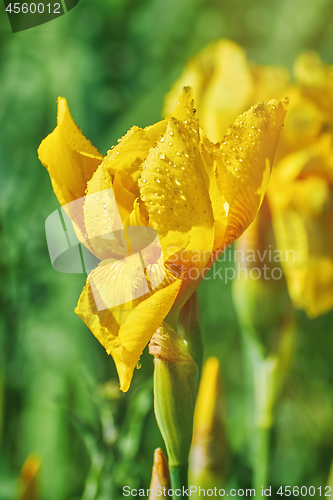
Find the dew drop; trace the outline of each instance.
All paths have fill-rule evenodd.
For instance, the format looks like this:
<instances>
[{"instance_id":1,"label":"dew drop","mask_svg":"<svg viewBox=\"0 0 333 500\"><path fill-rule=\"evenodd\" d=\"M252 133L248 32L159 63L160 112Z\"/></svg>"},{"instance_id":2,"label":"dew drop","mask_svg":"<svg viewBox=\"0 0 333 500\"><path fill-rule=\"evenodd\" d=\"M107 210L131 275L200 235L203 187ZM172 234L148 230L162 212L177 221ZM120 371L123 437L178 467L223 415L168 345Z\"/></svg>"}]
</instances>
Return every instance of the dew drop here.
<instances>
[{"instance_id":1,"label":"dew drop","mask_svg":"<svg viewBox=\"0 0 333 500\"><path fill-rule=\"evenodd\" d=\"M155 181L159 184L160 184L160 180L158 178L154 178Z\"/></svg>"},{"instance_id":2,"label":"dew drop","mask_svg":"<svg viewBox=\"0 0 333 500\"><path fill-rule=\"evenodd\" d=\"M175 182L179 187L181 184L176 178Z\"/></svg>"},{"instance_id":3,"label":"dew drop","mask_svg":"<svg viewBox=\"0 0 333 500\"><path fill-rule=\"evenodd\" d=\"M174 132L173 131L169 131L169 135L172 136L174 136Z\"/></svg>"},{"instance_id":4,"label":"dew drop","mask_svg":"<svg viewBox=\"0 0 333 500\"><path fill-rule=\"evenodd\" d=\"M178 192L178 188L175 188L174 191L174 193L177 193Z\"/></svg>"},{"instance_id":5,"label":"dew drop","mask_svg":"<svg viewBox=\"0 0 333 500\"><path fill-rule=\"evenodd\" d=\"M165 155L163 152L160 156L160 159L163 160L165 159Z\"/></svg>"},{"instance_id":6,"label":"dew drop","mask_svg":"<svg viewBox=\"0 0 333 500\"><path fill-rule=\"evenodd\" d=\"M174 145L173 144L170 140L169 145L170 146Z\"/></svg>"},{"instance_id":7,"label":"dew drop","mask_svg":"<svg viewBox=\"0 0 333 500\"><path fill-rule=\"evenodd\" d=\"M162 137L160 140L160 142L164 142L165 141L165 137Z\"/></svg>"}]
</instances>

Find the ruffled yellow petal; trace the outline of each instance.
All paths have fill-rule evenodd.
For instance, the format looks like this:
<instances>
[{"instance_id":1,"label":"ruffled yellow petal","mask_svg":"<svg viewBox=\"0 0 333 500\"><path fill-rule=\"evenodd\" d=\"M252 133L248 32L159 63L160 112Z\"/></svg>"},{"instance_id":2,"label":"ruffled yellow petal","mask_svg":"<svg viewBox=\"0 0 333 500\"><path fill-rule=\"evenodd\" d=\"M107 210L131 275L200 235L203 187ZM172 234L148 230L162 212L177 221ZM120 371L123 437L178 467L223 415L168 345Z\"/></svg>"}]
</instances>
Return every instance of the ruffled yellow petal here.
<instances>
[{"instance_id":1,"label":"ruffled yellow petal","mask_svg":"<svg viewBox=\"0 0 333 500\"><path fill-rule=\"evenodd\" d=\"M146 127L144 130L152 144L156 142L164 135L166 129L167 123L166 119L161 121L156 123L156 124Z\"/></svg>"},{"instance_id":2,"label":"ruffled yellow petal","mask_svg":"<svg viewBox=\"0 0 333 500\"><path fill-rule=\"evenodd\" d=\"M135 198L139 193L137 182L140 172L140 168L142 163L146 158L150 149L153 144L145 130L138 127L134 126L119 140L117 145L109 151L104 161L105 166L112 177L119 175L123 184L127 190L131 191ZM118 203L122 203L120 199Z\"/></svg>"},{"instance_id":3,"label":"ruffled yellow petal","mask_svg":"<svg viewBox=\"0 0 333 500\"><path fill-rule=\"evenodd\" d=\"M99 167L88 184L86 195L84 202L84 219L86 231L86 235L93 253L101 260L106 259L112 256L128 256L129 252L126 237L116 201L111 177L104 162Z\"/></svg>"},{"instance_id":4,"label":"ruffled yellow petal","mask_svg":"<svg viewBox=\"0 0 333 500\"><path fill-rule=\"evenodd\" d=\"M180 249L185 249L191 252L199 252L212 249L214 234L214 219L209 194L209 179L200 152L200 139L198 123L193 114L193 101L190 89L186 88L183 92L176 110L168 119L166 132L155 147L151 149L146 162L139 182L141 198L145 203L149 214L149 224L158 231L165 259Z\"/></svg>"},{"instance_id":5,"label":"ruffled yellow petal","mask_svg":"<svg viewBox=\"0 0 333 500\"><path fill-rule=\"evenodd\" d=\"M114 192L118 207L121 219L124 221L130 214L132 212L134 204L136 197L134 193L128 189L121 175L118 170L115 175L113 185Z\"/></svg>"},{"instance_id":6,"label":"ruffled yellow petal","mask_svg":"<svg viewBox=\"0 0 333 500\"><path fill-rule=\"evenodd\" d=\"M285 115L288 99L281 101L271 101L266 104L261 102L239 117L230 128L225 136L221 147L216 156L216 175L221 197L220 203L225 207L225 223L222 219L220 224L224 223L223 245L227 246L240 236L253 220L262 202L268 182L276 148Z\"/></svg>"},{"instance_id":7,"label":"ruffled yellow petal","mask_svg":"<svg viewBox=\"0 0 333 500\"><path fill-rule=\"evenodd\" d=\"M58 97L58 107L57 126L54 131L45 138L39 147L38 152L39 159L49 172L54 191L61 205L64 205L72 201L80 198L84 196L87 184L103 159L103 155L100 154L82 134L75 124L70 114L66 99Z\"/></svg>"},{"instance_id":8,"label":"ruffled yellow petal","mask_svg":"<svg viewBox=\"0 0 333 500\"><path fill-rule=\"evenodd\" d=\"M158 288L130 302L102 310L97 309L102 306L101 300L108 305L112 304L120 298L117 292L124 293L128 289L133 293L135 283L138 287L138 280L142 285L142 275L138 277L135 265L129 269L120 262L115 261L101 265L90 274L81 295L75 312L86 324L108 353L112 355L116 365L119 377L121 390L126 392L129 388L135 366L138 362L143 350L168 313L177 296L181 283L178 279L170 284L166 281ZM118 281L117 287L113 286L114 281Z\"/></svg>"},{"instance_id":9,"label":"ruffled yellow petal","mask_svg":"<svg viewBox=\"0 0 333 500\"><path fill-rule=\"evenodd\" d=\"M209 45L187 63L183 73L167 95L165 100L164 115L170 114L175 107L183 86L191 86L194 90L194 97L200 123L209 139L213 142L220 141L228 127L244 109L250 105L253 88L253 80L244 51L236 44L228 40L220 40Z\"/></svg>"}]
</instances>

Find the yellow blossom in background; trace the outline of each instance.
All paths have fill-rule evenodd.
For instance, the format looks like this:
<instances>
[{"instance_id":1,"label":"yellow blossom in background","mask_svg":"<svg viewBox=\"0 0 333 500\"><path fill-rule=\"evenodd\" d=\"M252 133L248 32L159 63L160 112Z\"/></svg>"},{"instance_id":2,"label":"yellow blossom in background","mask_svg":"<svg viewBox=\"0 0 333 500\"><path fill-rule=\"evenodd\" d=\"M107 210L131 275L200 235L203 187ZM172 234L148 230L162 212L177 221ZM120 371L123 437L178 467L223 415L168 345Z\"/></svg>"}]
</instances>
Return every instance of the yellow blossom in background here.
<instances>
[{"instance_id":1,"label":"yellow blossom in background","mask_svg":"<svg viewBox=\"0 0 333 500\"><path fill-rule=\"evenodd\" d=\"M333 66L324 65L315 53L302 54L296 61L294 67L294 84L285 67L261 66L248 61L244 51L236 44L227 40L220 40L209 45L196 56L189 60L182 75L166 96L164 113L173 107L180 85L193 84L198 115L206 128L207 136L214 141L222 141L227 127L226 116L230 120L256 102L286 95L290 96L290 105L278 149L272 177L268 186L265 211L260 211L256 223L249 237L246 233L237 243L239 248L248 247L249 243L255 251L262 249L267 234L272 233L273 245L283 256L280 263L284 272L289 293L295 307L304 309L311 318L330 310L333 306L333 157L332 138L333 116Z\"/></svg>"},{"instance_id":2,"label":"yellow blossom in background","mask_svg":"<svg viewBox=\"0 0 333 500\"><path fill-rule=\"evenodd\" d=\"M261 204L267 185L276 148L286 111L286 100L258 104L235 120L226 133L223 143L213 144L204 134L195 115L191 88L185 87L174 110L163 121L146 128L132 127L104 157L97 151L81 133L72 120L65 98L58 98L58 127L40 144L39 157L49 173L55 193L62 206L85 196L82 208L68 211L78 238L101 262L89 275L75 311L84 321L115 361L122 391L128 390L134 370L143 350L174 304L181 304L186 301L220 252L241 235L253 220ZM147 264L145 271L151 284L149 293L114 307L107 307L102 310L96 306L96 297L106 305L114 303L122 289L128 290L130 295L140 285L136 267L124 268L122 261L125 236L109 239L104 237L105 216L114 219L114 208L106 205L100 195L103 190L111 190L114 195L123 225L128 232L131 227L151 228L157 231L161 247L164 279L155 289L151 278L162 271L157 264Z\"/></svg>"}]
</instances>

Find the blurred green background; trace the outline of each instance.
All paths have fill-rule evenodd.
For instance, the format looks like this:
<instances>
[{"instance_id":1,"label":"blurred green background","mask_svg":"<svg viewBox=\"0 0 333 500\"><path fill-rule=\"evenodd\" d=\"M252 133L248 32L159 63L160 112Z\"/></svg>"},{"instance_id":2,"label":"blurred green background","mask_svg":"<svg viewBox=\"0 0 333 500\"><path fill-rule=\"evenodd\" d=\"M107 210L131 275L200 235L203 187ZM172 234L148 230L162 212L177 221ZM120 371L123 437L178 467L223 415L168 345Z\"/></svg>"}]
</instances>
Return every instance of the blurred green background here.
<instances>
[{"instance_id":1,"label":"blurred green background","mask_svg":"<svg viewBox=\"0 0 333 500\"><path fill-rule=\"evenodd\" d=\"M152 357L145 352L142 358L142 368L136 371L131 389L127 394L120 394L113 361L73 311L85 280L85 275L61 274L53 270L48 256L44 227L46 217L58 207L47 172L37 160L37 146L56 125L56 100L59 94L67 98L74 120L102 154L132 125L145 126L160 120L164 95L181 72L186 60L215 38L229 38L242 45L251 59L263 64L282 64L290 68L299 51L315 49L326 62L333 63L333 0L174 0L80 0L78 6L64 16L45 25L13 34L1 4L0 112L2 127L0 143L0 310L0 500L17 499L19 472L28 454L37 453L42 460L40 479L42 498L47 500L88 499L108 500L121 498L121 486L149 487L154 447L163 445L152 411ZM299 312L295 356L277 409L272 438L272 453L269 468L271 485L326 485L333 453L333 314L310 321ZM231 451L229 457L232 482L242 487L250 487L250 471L247 446L243 368L239 329L231 298L231 287L220 280L210 280L200 284L201 316L207 356L215 354L221 361L227 411L227 430Z\"/></svg>"}]
</instances>

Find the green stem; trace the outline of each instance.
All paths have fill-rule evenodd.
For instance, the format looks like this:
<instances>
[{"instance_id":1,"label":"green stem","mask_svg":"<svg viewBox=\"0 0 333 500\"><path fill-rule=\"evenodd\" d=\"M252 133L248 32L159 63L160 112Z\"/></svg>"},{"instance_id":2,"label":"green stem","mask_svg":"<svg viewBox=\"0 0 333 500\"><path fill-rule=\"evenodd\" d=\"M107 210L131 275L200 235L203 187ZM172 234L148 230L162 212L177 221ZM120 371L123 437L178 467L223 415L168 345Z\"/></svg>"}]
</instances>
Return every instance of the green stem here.
<instances>
[{"instance_id":1,"label":"green stem","mask_svg":"<svg viewBox=\"0 0 333 500\"><path fill-rule=\"evenodd\" d=\"M182 494L179 496L174 495L174 499L184 498L188 498L188 496L183 494L183 490L188 488L188 464L189 463L177 466L170 466L170 470L171 486L174 491L180 489Z\"/></svg>"},{"instance_id":2,"label":"green stem","mask_svg":"<svg viewBox=\"0 0 333 500\"><path fill-rule=\"evenodd\" d=\"M262 488L268 488L268 474L269 454L269 450L270 428L263 428L257 427L255 439L254 462L253 489L255 487L256 495L261 496Z\"/></svg>"}]
</instances>

